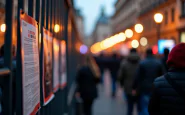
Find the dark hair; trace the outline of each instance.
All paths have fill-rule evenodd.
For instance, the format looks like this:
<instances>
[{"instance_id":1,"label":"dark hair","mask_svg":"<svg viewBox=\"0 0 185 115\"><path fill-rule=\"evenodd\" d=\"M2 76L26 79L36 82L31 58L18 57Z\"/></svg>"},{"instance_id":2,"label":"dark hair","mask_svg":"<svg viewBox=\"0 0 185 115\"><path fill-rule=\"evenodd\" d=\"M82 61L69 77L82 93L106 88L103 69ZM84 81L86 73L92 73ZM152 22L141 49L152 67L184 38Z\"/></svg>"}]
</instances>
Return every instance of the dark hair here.
<instances>
[{"instance_id":1,"label":"dark hair","mask_svg":"<svg viewBox=\"0 0 185 115\"><path fill-rule=\"evenodd\" d=\"M0 56L4 56L4 45L2 45L0 51Z\"/></svg>"},{"instance_id":2,"label":"dark hair","mask_svg":"<svg viewBox=\"0 0 185 115\"><path fill-rule=\"evenodd\" d=\"M137 50L135 48L131 48L133 49L130 49L130 53L137 53Z\"/></svg>"},{"instance_id":3,"label":"dark hair","mask_svg":"<svg viewBox=\"0 0 185 115\"><path fill-rule=\"evenodd\" d=\"M164 51L164 55L169 55L169 51L170 52L168 48L165 48Z\"/></svg>"},{"instance_id":4,"label":"dark hair","mask_svg":"<svg viewBox=\"0 0 185 115\"><path fill-rule=\"evenodd\" d=\"M149 56L153 55L153 52L151 48L148 48L146 51L146 55Z\"/></svg>"}]
</instances>

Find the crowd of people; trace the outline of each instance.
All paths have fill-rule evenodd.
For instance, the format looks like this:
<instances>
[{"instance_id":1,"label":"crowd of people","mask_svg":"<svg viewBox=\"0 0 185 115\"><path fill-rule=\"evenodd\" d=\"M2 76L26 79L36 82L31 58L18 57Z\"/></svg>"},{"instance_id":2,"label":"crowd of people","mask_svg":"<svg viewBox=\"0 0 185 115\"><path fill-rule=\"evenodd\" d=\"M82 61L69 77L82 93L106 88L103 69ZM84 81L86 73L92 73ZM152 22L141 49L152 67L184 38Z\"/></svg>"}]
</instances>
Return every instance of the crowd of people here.
<instances>
[{"instance_id":1,"label":"crowd of people","mask_svg":"<svg viewBox=\"0 0 185 115\"><path fill-rule=\"evenodd\" d=\"M114 54L110 57L107 57L102 54L98 57L90 58L89 56L86 60L86 64L78 71L77 78L78 89L77 92L78 96L81 96L84 102L84 107L85 115L92 115L92 108L93 102L98 96L96 87L98 83L105 84L103 79L105 69L109 69L111 75L112 87L112 97L115 98L116 94L117 87L116 83L119 83L122 88L124 93L122 97L126 97L127 105L127 115L132 115L133 111L134 105L138 105L137 106L138 115L185 115L185 54L185 43L177 44L170 52L168 48L164 49L164 54L161 58L157 58L153 53L152 49L147 49L146 52L145 58L141 59L139 54L136 49L131 49L130 54L126 57L122 59L118 58L116 54ZM95 69L98 65L100 70Z\"/></svg>"}]
</instances>

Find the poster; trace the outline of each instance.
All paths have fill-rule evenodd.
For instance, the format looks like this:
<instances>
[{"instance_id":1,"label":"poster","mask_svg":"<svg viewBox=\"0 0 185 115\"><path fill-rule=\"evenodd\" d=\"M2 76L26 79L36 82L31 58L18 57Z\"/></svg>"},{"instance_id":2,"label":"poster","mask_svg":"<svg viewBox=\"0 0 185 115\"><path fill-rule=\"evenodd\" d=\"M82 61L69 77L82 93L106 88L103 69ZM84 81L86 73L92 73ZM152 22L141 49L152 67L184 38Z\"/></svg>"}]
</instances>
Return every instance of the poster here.
<instances>
[{"instance_id":1,"label":"poster","mask_svg":"<svg viewBox=\"0 0 185 115\"><path fill-rule=\"evenodd\" d=\"M61 78L60 81L61 79L60 84L61 82L61 88L64 88L67 84L67 73L66 60L66 43L63 39L61 42L61 46L60 44L61 48L61 66L62 64L61 68L61 72L60 70L61 74L60 73L61 77L60 75Z\"/></svg>"},{"instance_id":2,"label":"poster","mask_svg":"<svg viewBox=\"0 0 185 115\"><path fill-rule=\"evenodd\" d=\"M43 28L43 91L44 105L47 105L54 97L53 91L52 78L53 77L52 72L52 42L53 44L52 34L47 30Z\"/></svg>"},{"instance_id":3,"label":"poster","mask_svg":"<svg viewBox=\"0 0 185 115\"><path fill-rule=\"evenodd\" d=\"M59 84L59 43L57 39L53 39L53 46L54 60L53 64L54 62L53 66L54 65L53 67L53 72L54 70L53 75L53 89L54 87L53 91L55 92L58 91L60 85Z\"/></svg>"},{"instance_id":4,"label":"poster","mask_svg":"<svg viewBox=\"0 0 185 115\"><path fill-rule=\"evenodd\" d=\"M22 99L23 107L23 115L35 115L39 109L40 107L40 71L39 58L38 39L38 26L36 21L25 13L21 13L20 16L20 20L21 44L22 50L21 48L22 62L22 87L23 101Z\"/></svg>"}]
</instances>

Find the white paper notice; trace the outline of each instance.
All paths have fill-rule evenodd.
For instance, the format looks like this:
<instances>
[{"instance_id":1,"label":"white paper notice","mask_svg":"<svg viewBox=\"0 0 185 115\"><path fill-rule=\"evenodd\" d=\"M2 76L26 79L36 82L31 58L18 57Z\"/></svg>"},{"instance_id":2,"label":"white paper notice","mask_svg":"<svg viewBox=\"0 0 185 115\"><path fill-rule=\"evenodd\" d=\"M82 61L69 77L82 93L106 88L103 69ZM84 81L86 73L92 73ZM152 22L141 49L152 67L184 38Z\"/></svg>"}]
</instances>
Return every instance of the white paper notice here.
<instances>
[{"instance_id":1,"label":"white paper notice","mask_svg":"<svg viewBox=\"0 0 185 115\"><path fill-rule=\"evenodd\" d=\"M56 92L59 88L60 84L59 83L59 44L57 40L58 39L54 39L53 41L53 45L54 57L54 67L53 78L54 92Z\"/></svg>"},{"instance_id":2,"label":"white paper notice","mask_svg":"<svg viewBox=\"0 0 185 115\"><path fill-rule=\"evenodd\" d=\"M23 115L35 115L38 110L40 106L40 85L39 60L38 41L38 27L35 21L30 17L25 14L22 14L25 16L22 16L21 21L21 33L22 57L22 80L23 94Z\"/></svg>"},{"instance_id":3,"label":"white paper notice","mask_svg":"<svg viewBox=\"0 0 185 115\"><path fill-rule=\"evenodd\" d=\"M66 70L67 72L66 63L66 43L63 39L61 42L61 59L60 57L61 61L61 65L62 65L60 72L61 72L61 79L60 84L61 82L61 88L63 89L67 84L67 74Z\"/></svg>"}]
</instances>

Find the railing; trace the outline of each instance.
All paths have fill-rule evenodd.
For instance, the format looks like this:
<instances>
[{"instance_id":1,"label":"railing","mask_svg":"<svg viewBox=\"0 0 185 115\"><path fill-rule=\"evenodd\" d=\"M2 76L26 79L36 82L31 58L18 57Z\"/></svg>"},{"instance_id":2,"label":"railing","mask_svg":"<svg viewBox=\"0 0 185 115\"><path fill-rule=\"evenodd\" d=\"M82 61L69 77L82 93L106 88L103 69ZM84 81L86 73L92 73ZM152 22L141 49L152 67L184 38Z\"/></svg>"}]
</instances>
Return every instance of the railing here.
<instances>
[{"instance_id":1,"label":"railing","mask_svg":"<svg viewBox=\"0 0 185 115\"><path fill-rule=\"evenodd\" d=\"M15 0L6 0L5 10L6 14L6 18L5 21L6 24L5 41L4 68L0 69L0 88L2 88L3 95L2 96L2 103L3 115L13 115L14 113L17 115L23 115L23 104L22 100L23 96L22 85L22 75L21 48L21 44L20 23L19 19L21 9L24 11L25 8L29 8L27 14L32 17L38 22L40 26L39 33L41 33L43 27L52 32L55 38L59 40L65 40L66 44L66 52L67 58L66 56L67 68L67 86L64 88L57 91L53 100L49 104L45 106L41 103L41 107L37 114L38 115L65 115L63 114L73 115L75 110L74 104L75 84L74 85L77 64L80 63L79 58L81 55L71 46L80 41L80 37L77 29L75 20L74 15L74 9L71 0L35 0L35 6L33 0L28 0L28 3L25 7L25 0L18 0L17 27L17 39L16 70L12 69L12 43L13 13L13 7ZM54 32L54 24L60 24L58 25L63 28L57 33ZM40 66L40 85L43 82L42 77L42 69ZM38 49L42 54L43 50L43 43L41 42L40 49ZM15 70L17 74L12 75ZM40 62L42 62L42 58L40 56ZM43 97L41 93L41 101ZM41 36L41 41L42 41L43 36ZM69 23L72 25L69 27ZM42 85L40 90L42 91Z\"/></svg>"}]
</instances>

